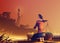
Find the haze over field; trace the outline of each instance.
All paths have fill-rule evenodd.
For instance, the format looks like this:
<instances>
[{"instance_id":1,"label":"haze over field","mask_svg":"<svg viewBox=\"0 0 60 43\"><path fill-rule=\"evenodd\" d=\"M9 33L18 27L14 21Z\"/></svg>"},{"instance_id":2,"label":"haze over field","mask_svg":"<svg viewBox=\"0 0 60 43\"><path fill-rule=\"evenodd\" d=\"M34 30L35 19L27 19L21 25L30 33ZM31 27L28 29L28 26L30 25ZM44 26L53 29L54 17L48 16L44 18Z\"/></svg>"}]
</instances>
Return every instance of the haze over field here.
<instances>
[{"instance_id":1,"label":"haze over field","mask_svg":"<svg viewBox=\"0 0 60 43\"><path fill-rule=\"evenodd\" d=\"M20 20L20 24L29 25L29 27L33 28L33 27L35 23L38 18L38 15L39 13L43 15L44 19L47 19L48 21L48 26L46 27L47 29L48 30L53 33L56 34L58 34L59 36L60 32L60 0L0 0L0 14L2 14L2 12L7 12L5 11L11 12L10 18L11 17L13 19L17 20L17 10L19 7L20 11L21 16L20 14L21 17ZM14 29L15 30L14 33L16 30L20 30L18 29ZM18 34L17 32L16 34ZM9 29L8 28L8 30L9 30Z\"/></svg>"}]
</instances>

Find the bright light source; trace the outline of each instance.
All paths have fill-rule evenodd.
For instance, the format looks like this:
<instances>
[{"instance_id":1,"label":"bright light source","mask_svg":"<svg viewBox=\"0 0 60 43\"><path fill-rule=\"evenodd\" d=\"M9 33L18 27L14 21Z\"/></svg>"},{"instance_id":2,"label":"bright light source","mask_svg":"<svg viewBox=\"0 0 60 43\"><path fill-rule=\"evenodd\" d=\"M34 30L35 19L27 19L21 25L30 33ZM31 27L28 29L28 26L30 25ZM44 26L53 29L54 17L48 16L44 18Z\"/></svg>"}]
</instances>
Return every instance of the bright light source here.
<instances>
[{"instance_id":1,"label":"bright light source","mask_svg":"<svg viewBox=\"0 0 60 43\"><path fill-rule=\"evenodd\" d=\"M27 40L27 37L23 36L11 36L10 39L14 40L12 41L21 40Z\"/></svg>"}]
</instances>

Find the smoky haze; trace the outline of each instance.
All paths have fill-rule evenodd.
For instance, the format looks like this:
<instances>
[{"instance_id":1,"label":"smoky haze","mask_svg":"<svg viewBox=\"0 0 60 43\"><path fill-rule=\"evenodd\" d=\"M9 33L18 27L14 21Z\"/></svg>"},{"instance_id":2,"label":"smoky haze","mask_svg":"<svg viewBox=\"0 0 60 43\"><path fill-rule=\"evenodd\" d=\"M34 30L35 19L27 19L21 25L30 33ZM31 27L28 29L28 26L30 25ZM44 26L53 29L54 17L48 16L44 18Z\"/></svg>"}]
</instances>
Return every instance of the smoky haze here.
<instances>
[{"instance_id":1,"label":"smoky haze","mask_svg":"<svg viewBox=\"0 0 60 43\"><path fill-rule=\"evenodd\" d=\"M32 29L35 23L38 18L37 14L38 15L40 13L45 17L43 18L48 20L49 27L48 28L50 31L51 32L55 34L60 34L60 18L59 20L60 16L60 0L43 0L45 1L41 0L17 0L19 1L15 0L0 0L0 12L2 15L2 12L7 11L11 12L11 13L10 17L14 19L13 21L15 21L17 18L17 9L20 8L21 19L20 23L24 25L27 25L28 24ZM13 26L9 27L12 29L11 27ZM3 28L2 30L4 30ZM18 30L17 28L16 30ZM11 31L12 31L12 30L11 29ZM8 32L9 32L9 31L8 30ZM20 31L19 30L19 32L20 32Z\"/></svg>"}]
</instances>

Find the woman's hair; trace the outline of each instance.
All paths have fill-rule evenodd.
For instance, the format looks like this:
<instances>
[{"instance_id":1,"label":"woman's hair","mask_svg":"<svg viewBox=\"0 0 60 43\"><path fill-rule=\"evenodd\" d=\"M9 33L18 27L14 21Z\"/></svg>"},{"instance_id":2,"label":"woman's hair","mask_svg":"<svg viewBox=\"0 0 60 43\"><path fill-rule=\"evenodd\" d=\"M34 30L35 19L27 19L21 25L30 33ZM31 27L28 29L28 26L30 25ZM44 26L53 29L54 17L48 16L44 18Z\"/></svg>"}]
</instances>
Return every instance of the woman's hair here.
<instances>
[{"instance_id":1,"label":"woman's hair","mask_svg":"<svg viewBox=\"0 0 60 43\"><path fill-rule=\"evenodd\" d=\"M40 14L38 14L39 18L42 19L43 19L43 16Z\"/></svg>"}]
</instances>

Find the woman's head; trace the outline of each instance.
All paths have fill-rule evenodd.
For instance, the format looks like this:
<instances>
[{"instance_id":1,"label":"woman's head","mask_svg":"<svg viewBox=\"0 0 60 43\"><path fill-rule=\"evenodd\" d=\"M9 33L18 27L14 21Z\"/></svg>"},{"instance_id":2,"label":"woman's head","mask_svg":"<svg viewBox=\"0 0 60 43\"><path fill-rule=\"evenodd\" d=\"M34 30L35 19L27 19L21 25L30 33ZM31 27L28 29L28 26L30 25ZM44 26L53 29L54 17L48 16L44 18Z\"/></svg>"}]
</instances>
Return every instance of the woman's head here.
<instances>
[{"instance_id":1,"label":"woman's head","mask_svg":"<svg viewBox=\"0 0 60 43\"><path fill-rule=\"evenodd\" d=\"M40 14L38 14L39 18L42 19L43 19L43 16Z\"/></svg>"}]
</instances>

